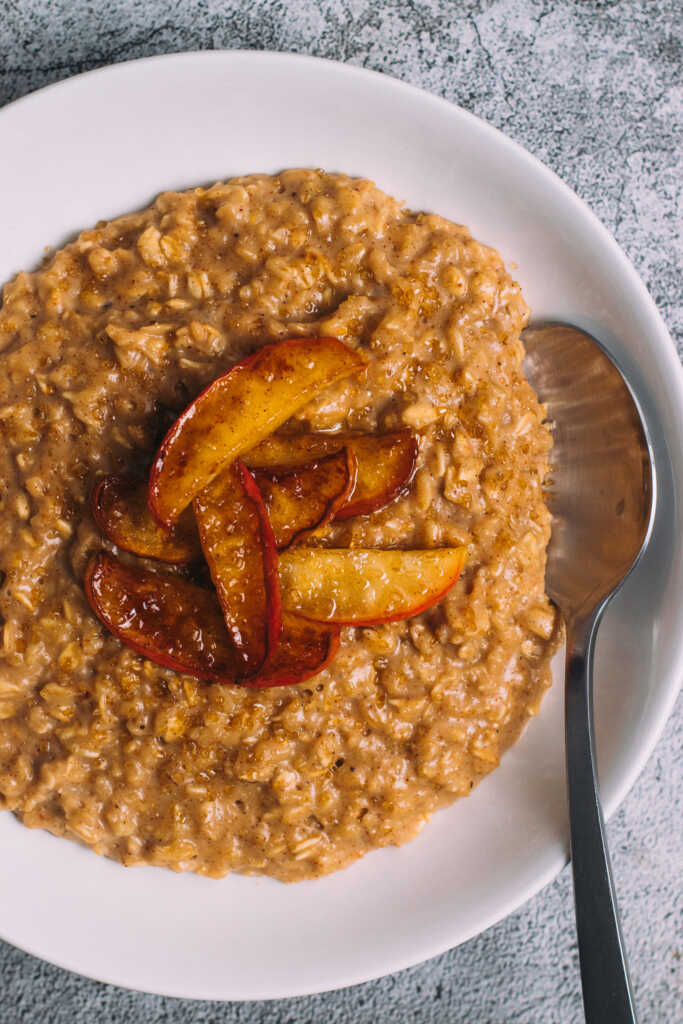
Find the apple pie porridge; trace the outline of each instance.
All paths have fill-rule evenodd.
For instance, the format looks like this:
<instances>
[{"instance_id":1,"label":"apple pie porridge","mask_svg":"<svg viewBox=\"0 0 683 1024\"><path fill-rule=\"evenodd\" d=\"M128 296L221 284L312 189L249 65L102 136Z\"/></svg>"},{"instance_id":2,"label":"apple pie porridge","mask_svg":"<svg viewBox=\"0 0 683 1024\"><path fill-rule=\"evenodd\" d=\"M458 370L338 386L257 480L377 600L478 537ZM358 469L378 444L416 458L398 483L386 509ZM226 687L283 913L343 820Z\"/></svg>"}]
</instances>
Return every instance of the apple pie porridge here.
<instances>
[{"instance_id":1,"label":"apple pie porridge","mask_svg":"<svg viewBox=\"0 0 683 1024\"><path fill-rule=\"evenodd\" d=\"M364 179L292 169L160 196L150 208L99 225L5 286L0 314L0 805L28 825L76 840L126 865L152 864L219 877L236 870L295 881L335 871L373 849L410 840L437 809L471 792L539 709L557 636L556 616L543 587L550 518L542 495L551 444L543 409L521 371L528 306L497 252L474 240L467 229L433 214L413 213Z\"/></svg>"}]
</instances>

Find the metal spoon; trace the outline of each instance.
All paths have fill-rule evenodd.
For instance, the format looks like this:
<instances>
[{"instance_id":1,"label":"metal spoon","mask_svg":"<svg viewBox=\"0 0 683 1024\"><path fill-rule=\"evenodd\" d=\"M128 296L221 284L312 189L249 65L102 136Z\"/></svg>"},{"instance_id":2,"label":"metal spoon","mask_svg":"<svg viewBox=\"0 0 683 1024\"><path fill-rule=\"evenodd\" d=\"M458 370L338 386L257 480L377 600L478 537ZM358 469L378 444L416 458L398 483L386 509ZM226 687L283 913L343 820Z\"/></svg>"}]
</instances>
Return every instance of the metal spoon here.
<instances>
[{"instance_id":1,"label":"metal spoon","mask_svg":"<svg viewBox=\"0 0 683 1024\"><path fill-rule=\"evenodd\" d=\"M630 1024L637 1021L620 927L596 779L593 718L593 660L595 636L603 611L646 547L654 518L656 483L651 447L638 405L625 379L596 339L572 326L551 323L525 330L523 337L526 348L525 373L542 401L547 404L554 440L552 473L548 494L553 523L546 575L547 592L563 614L567 633L565 709L565 732L574 895L585 1016L588 1024Z\"/></svg>"}]
</instances>

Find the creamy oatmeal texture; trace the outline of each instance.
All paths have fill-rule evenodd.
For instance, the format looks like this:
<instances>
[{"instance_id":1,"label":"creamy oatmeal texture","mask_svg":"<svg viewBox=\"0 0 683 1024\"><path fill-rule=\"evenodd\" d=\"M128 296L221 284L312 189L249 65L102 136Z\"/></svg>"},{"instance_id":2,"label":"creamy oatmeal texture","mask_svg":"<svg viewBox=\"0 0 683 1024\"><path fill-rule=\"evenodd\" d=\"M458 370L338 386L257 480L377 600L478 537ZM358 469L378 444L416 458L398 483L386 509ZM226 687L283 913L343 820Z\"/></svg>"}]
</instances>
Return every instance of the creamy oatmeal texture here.
<instances>
[{"instance_id":1,"label":"creamy oatmeal texture","mask_svg":"<svg viewBox=\"0 0 683 1024\"><path fill-rule=\"evenodd\" d=\"M551 522L541 493L551 443L542 408L522 374L521 332L529 310L497 253L474 240L466 229L434 215L411 213L368 181L296 169L276 176L252 176L180 194L163 193L152 207L85 232L33 274L22 273L5 288L0 320L0 616L0 807L15 811L24 823L78 840L126 864L149 863L221 877L232 869L297 880L333 871L374 848L411 839L436 809L470 792L537 710L548 676L556 619L544 592L545 551ZM261 344L290 335L334 335L369 356L369 372L331 387L287 426L291 430L383 432L408 425L417 431L421 454L410 490L380 512L324 528L316 542L337 547L430 547L467 545L469 563L455 587L437 607L404 623L343 631L340 652L328 670L298 686L256 691L200 682L144 660L106 632L88 607L81 581L90 555L108 545L92 522L87 498L104 473L146 468L172 418L210 381Z\"/></svg>"}]
</instances>

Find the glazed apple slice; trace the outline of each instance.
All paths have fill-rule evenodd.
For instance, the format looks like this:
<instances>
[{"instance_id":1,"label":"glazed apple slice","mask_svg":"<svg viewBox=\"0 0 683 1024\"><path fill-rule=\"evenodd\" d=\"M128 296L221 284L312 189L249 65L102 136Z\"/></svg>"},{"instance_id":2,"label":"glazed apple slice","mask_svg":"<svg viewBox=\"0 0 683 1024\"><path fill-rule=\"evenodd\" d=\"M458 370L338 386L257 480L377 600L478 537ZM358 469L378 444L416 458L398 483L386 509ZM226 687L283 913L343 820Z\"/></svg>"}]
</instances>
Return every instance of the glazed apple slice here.
<instances>
[{"instance_id":1,"label":"glazed apple slice","mask_svg":"<svg viewBox=\"0 0 683 1024\"><path fill-rule=\"evenodd\" d=\"M242 683L245 687L256 688L291 685L301 682L321 672L334 657L339 647L340 627L307 620L295 615L284 613L280 641L273 658L262 672L253 677L243 679Z\"/></svg>"},{"instance_id":2,"label":"glazed apple slice","mask_svg":"<svg viewBox=\"0 0 683 1024\"><path fill-rule=\"evenodd\" d=\"M351 447L358 459L359 467L356 486L349 499L336 516L336 520L345 520L353 516L369 514L386 506L409 486L415 471L419 449L416 437L411 431L401 431L373 438L369 436L357 439Z\"/></svg>"},{"instance_id":3,"label":"glazed apple slice","mask_svg":"<svg viewBox=\"0 0 683 1024\"><path fill-rule=\"evenodd\" d=\"M279 566L284 610L313 620L348 625L373 625L409 618L429 608L441 600L456 581L465 563L466 551L464 547L412 551L390 550L306 548L296 547L282 554Z\"/></svg>"},{"instance_id":4,"label":"glazed apple slice","mask_svg":"<svg viewBox=\"0 0 683 1024\"><path fill-rule=\"evenodd\" d=\"M130 648L159 665L203 679L222 682L235 680L242 662L226 630L221 609L215 594L178 577L126 566L110 555L102 553L92 559L86 571L84 582L86 593L94 612L110 632Z\"/></svg>"},{"instance_id":5,"label":"glazed apple slice","mask_svg":"<svg viewBox=\"0 0 683 1024\"><path fill-rule=\"evenodd\" d=\"M418 448L416 437L409 429L382 435L340 435L304 434L288 436L273 435L244 455L244 460L251 469L267 470L275 466L281 471L337 451L344 447L353 452L358 462L356 484L343 507L337 511L335 518L342 521L356 515L365 515L384 507L409 485L415 470Z\"/></svg>"},{"instance_id":6,"label":"glazed apple slice","mask_svg":"<svg viewBox=\"0 0 683 1024\"><path fill-rule=\"evenodd\" d=\"M240 676L252 675L261 670L273 654L280 635L281 623L281 605L275 540L264 503L253 476L239 458L195 497L193 506L202 547L223 613L227 630L243 660Z\"/></svg>"},{"instance_id":7,"label":"glazed apple slice","mask_svg":"<svg viewBox=\"0 0 683 1024\"><path fill-rule=\"evenodd\" d=\"M122 549L140 556L152 558L166 562L186 564L201 560L202 552L194 517L190 508L184 512L171 530L163 529L152 517L147 502L147 483L117 475L109 475L102 479L93 492L92 501L93 516L102 533Z\"/></svg>"},{"instance_id":8,"label":"glazed apple slice","mask_svg":"<svg viewBox=\"0 0 683 1024\"><path fill-rule=\"evenodd\" d=\"M266 506L278 551L302 541L314 531L332 520L347 500L355 485L357 466L356 457L349 448L341 451L304 466L282 472L278 470L256 470L253 474Z\"/></svg>"},{"instance_id":9,"label":"glazed apple slice","mask_svg":"<svg viewBox=\"0 0 683 1024\"><path fill-rule=\"evenodd\" d=\"M159 524L169 528L196 495L216 478L223 468L274 431L316 395L334 382L364 368L366 360L358 353L334 338L293 338L265 347L232 368L203 391L182 413L168 432L157 453L150 473L148 499L151 512Z\"/></svg>"}]
</instances>

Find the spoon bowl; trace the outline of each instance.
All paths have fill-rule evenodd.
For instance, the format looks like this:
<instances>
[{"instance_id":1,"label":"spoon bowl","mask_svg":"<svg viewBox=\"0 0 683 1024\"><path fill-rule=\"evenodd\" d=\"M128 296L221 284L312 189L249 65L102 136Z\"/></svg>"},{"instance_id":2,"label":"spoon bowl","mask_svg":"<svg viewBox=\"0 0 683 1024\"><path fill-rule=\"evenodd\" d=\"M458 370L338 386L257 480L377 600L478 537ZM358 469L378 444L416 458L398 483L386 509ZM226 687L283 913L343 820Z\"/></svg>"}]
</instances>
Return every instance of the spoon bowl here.
<instances>
[{"instance_id":1,"label":"spoon bowl","mask_svg":"<svg viewBox=\"0 0 683 1024\"><path fill-rule=\"evenodd\" d=\"M553 470L546 494L554 520L546 574L548 594L561 610L566 620L588 613L617 589L635 564L648 539L654 517L655 480L649 440L637 403L621 372L596 340L573 326L553 323L527 329L523 334L526 350L525 373L547 408L553 434Z\"/></svg>"},{"instance_id":2,"label":"spoon bowl","mask_svg":"<svg viewBox=\"0 0 683 1024\"><path fill-rule=\"evenodd\" d=\"M646 426L630 386L598 341L571 325L551 323L525 330L525 373L546 408L554 439L551 476L546 492L554 524L547 558L546 589L564 617L567 634L565 705L565 731L571 846L577 928L585 1014L588 1024L633 1024L636 1018L617 910L596 779L593 719L593 657L596 632L605 607L643 553L652 531L656 499L654 461Z\"/></svg>"}]
</instances>

